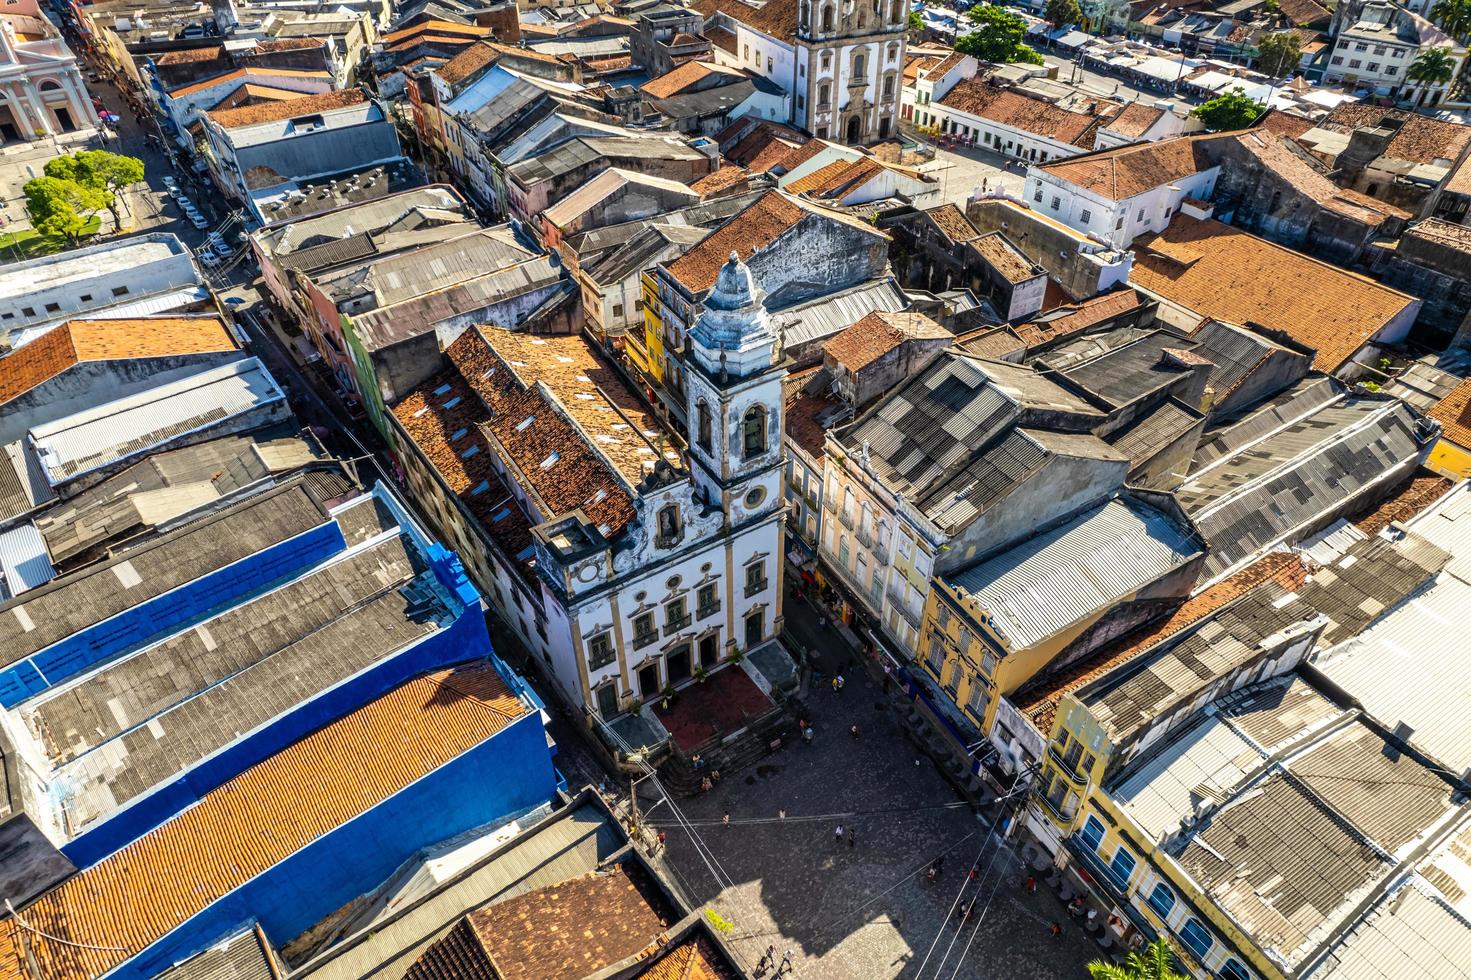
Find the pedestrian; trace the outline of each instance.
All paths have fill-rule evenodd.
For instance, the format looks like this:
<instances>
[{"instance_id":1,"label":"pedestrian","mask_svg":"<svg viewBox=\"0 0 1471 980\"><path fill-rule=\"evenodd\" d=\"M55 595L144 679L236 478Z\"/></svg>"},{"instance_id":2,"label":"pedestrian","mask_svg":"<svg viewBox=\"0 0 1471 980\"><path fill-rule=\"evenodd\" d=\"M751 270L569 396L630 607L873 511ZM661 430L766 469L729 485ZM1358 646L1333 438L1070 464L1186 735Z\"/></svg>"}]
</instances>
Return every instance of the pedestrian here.
<instances>
[{"instance_id":1,"label":"pedestrian","mask_svg":"<svg viewBox=\"0 0 1471 980\"><path fill-rule=\"evenodd\" d=\"M1055 938L1061 937L1063 930L1061 924L1055 921L1051 923L1050 930L1051 935Z\"/></svg>"},{"instance_id":2,"label":"pedestrian","mask_svg":"<svg viewBox=\"0 0 1471 980\"><path fill-rule=\"evenodd\" d=\"M855 722L850 728L850 732L853 738L855 739L859 738L859 727Z\"/></svg>"},{"instance_id":3,"label":"pedestrian","mask_svg":"<svg viewBox=\"0 0 1471 980\"><path fill-rule=\"evenodd\" d=\"M758 976L764 973L767 969L775 966L776 962L774 945L768 945L758 964L756 972Z\"/></svg>"},{"instance_id":4,"label":"pedestrian","mask_svg":"<svg viewBox=\"0 0 1471 980\"><path fill-rule=\"evenodd\" d=\"M938 873L936 866L932 863L926 870L926 874L928 881L932 883L936 881Z\"/></svg>"},{"instance_id":5,"label":"pedestrian","mask_svg":"<svg viewBox=\"0 0 1471 980\"><path fill-rule=\"evenodd\" d=\"M841 692L841 691L845 685L845 680L842 674L840 672L835 679L835 684L837 691Z\"/></svg>"},{"instance_id":6,"label":"pedestrian","mask_svg":"<svg viewBox=\"0 0 1471 980\"><path fill-rule=\"evenodd\" d=\"M979 862L973 864L968 873L968 880L974 883L979 873Z\"/></svg>"},{"instance_id":7,"label":"pedestrian","mask_svg":"<svg viewBox=\"0 0 1471 980\"><path fill-rule=\"evenodd\" d=\"M843 842L845 831L843 826L840 823L835 830L835 843L840 846Z\"/></svg>"},{"instance_id":8,"label":"pedestrian","mask_svg":"<svg viewBox=\"0 0 1471 980\"><path fill-rule=\"evenodd\" d=\"M695 770L700 770L703 766L704 762L701 756L697 753L692 755L691 760L692 765Z\"/></svg>"},{"instance_id":9,"label":"pedestrian","mask_svg":"<svg viewBox=\"0 0 1471 980\"><path fill-rule=\"evenodd\" d=\"M712 783L710 778L707 776L702 779L700 786L702 792L709 792L712 788Z\"/></svg>"},{"instance_id":10,"label":"pedestrian","mask_svg":"<svg viewBox=\"0 0 1471 980\"><path fill-rule=\"evenodd\" d=\"M791 950L788 949L784 952L779 971L775 976L780 977L785 975L792 969Z\"/></svg>"},{"instance_id":11,"label":"pedestrian","mask_svg":"<svg viewBox=\"0 0 1471 980\"><path fill-rule=\"evenodd\" d=\"M786 812L784 808L779 808L778 815L780 820L786 820Z\"/></svg>"},{"instance_id":12,"label":"pedestrian","mask_svg":"<svg viewBox=\"0 0 1471 980\"><path fill-rule=\"evenodd\" d=\"M810 744L814 737L814 729L810 726L809 726L803 730L804 743Z\"/></svg>"},{"instance_id":13,"label":"pedestrian","mask_svg":"<svg viewBox=\"0 0 1471 980\"><path fill-rule=\"evenodd\" d=\"M718 769L712 769L710 776L712 783L717 783L720 781L721 777L720 773Z\"/></svg>"},{"instance_id":14,"label":"pedestrian","mask_svg":"<svg viewBox=\"0 0 1471 980\"><path fill-rule=\"evenodd\" d=\"M665 845L668 837L664 831L660 830L657 834L657 843L660 850L662 850Z\"/></svg>"},{"instance_id":15,"label":"pedestrian","mask_svg":"<svg viewBox=\"0 0 1471 980\"><path fill-rule=\"evenodd\" d=\"M856 847L856 828L850 828L848 832L848 842L850 849Z\"/></svg>"},{"instance_id":16,"label":"pedestrian","mask_svg":"<svg viewBox=\"0 0 1471 980\"><path fill-rule=\"evenodd\" d=\"M1035 876L1030 875L1026 878L1025 885L1025 889L1030 893L1035 893L1036 889L1036 883Z\"/></svg>"},{"instance_id":17,"label":"pedestrian","mask_svg":"<svg viewBox=\"0 0 1471 980\"><path fill-rule=\"evenodd\" d=\"M730 815L728 811L726 811L723 816L722 820L724 828L729 829L731 825L731 819Z\"/></svg>"}]
</instances>

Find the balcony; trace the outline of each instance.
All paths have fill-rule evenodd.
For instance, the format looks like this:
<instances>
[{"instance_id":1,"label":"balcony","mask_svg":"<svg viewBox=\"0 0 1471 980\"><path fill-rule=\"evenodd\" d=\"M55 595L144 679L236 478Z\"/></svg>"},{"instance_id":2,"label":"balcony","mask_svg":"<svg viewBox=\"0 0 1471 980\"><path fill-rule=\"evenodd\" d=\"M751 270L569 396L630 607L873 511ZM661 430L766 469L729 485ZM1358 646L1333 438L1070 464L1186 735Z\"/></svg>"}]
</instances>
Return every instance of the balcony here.
<instances>
[{"instance_id":1,"label":"balcony","mask_svg":"<svg viewBox=\"0 0 1471 980\"><path fill-rule=\"evenodd\" d=\"M1120 883L1109 866L1083 841L1074 834L1063 839L1069 851L1075 856L1099 886L1115 903L1126 907L1131 905L1127 889L1127 883Z\"/></svg>"},{"instance_id":2,"label":"balcony","mask_svg":"<svg viewBox=\"0 0 1471 980\"><path fill-rule=\"evenodd\" d=\"M1042 792L1034 792L1033 797L1058 825L1064 828L1070 828L1076 815L1077 805L1076 799L1069 805L1065 804L1060 808L1056 806Z\"/></svg>"},{"instance_id":3,"label":"balcony","mask_svg":"<svg viewBox=\"0 0 1471 980\"><path fill-rule=\"evenodd\" d=\"M877 541L873 547L873 553L877 564L882 565L889 565L890 553L886 544L882 541Z\"/></svg>"},{"instance_id":4,"label":"balcony","mask_svg":"<svg viewBox=\"0 0 1471 980\"><path fill-rule=\"evenodd\" d=\"M708 605L702 605L698 607L696 617L699 620L703 620L719 613L721 609L721 605L718 601Z\"/></svg>"},{"instance_id":5,"label":"balcony","mask_svg":"<svg viewBox=\"0 0 1471 980\"><path fill-rule=\"evenodd\" d=\"M691 623L691 617L688 612L676 617L672 616L667 619L663 631L663 635L667 637L689 627Z\"/></svg>"},{"instance_id":6,"label":"balcony","mask_svg":"<svg viewBox=\"0 0 1471 980\"><path fill-rule=\"evenodd\" d=\"M660 636L656 630L644 633L635 633L633 637L632 644L635 650L641 649L656 642Z\"/></svg>"},{"instance_id":7,"label":"balcony","mask_svg":"<svg viewBox=\"0 0 1471 980\"><path fill-rule=\"evenodd\" d=\"M839 519L844 526L850 530L853 530L855 526L854 517L851 511L844 511L839 514Z\"/></svg>"},{"instance_id":8,"label":"balcony","mask_svg":"<svg viewBox=\"0 0 1471 980\"><path fill-rule=\"evenodd\" d=\"M836 512L837 508L837 502L831 494L824 498L822 504L823 508L829 511Z\"/></svg>"},{"instance_id":9,"label":"balcony","mask_svg":"<svg viewBox=\"0 0 1471 980\"><path fill-rule=\"evenodd\" d=\"M874 542L872 533L869 529L860 528L856 533L856 537L859 543L866 549L871 549Z\"/></svg>"},{"instance_id":10,"label":"balcony","mask_svg":"<svg viewBox=\"0 0 1471 980\"><path fill-rule=\"evenodd\" d=\"M1055 742L1050 742L1048 746L1048 752L1056 768L1077 786L1086 786L1088 781L1088 775L1077 770L1076 766L1068 764L1058 750Z\"/></svg>"},{"instance_id":11,"label":"balcony","mask_svg":"<svg viewBox=\"0 0 1471 980\"><path fill-rule=\"evenodd\" d=\"M762 579L758 581L748 583L745 588L745 597L750 598L766 590L768 586L768 580Z\"/></svg>"}]
</instances>

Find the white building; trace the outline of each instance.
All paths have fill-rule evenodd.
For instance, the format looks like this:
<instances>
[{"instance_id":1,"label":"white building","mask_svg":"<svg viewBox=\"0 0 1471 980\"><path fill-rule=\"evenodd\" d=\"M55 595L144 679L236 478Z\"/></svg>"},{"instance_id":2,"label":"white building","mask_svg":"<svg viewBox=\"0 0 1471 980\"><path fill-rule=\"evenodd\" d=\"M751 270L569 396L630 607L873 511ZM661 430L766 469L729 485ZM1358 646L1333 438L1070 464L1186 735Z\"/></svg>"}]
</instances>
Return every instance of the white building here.
<instances>
[{"instance_id":1,"label":"white building","mask_svg":"<svg viewBox=\"0 0 1471 980\"><path fill-rule=\"evenodd\" d=\"M784 522L782 377L778 340L748 269L734 258L723 267L690 338L687 390L694 438L684 457L596 349L580 336L534 337L486 327L468 331L445 352L455 368L428 382L393 409L395 442L408 485L459 552L494 611L546 665L565 698L608 719L716 670L780 635Z\"/></svg>"},{"instance_id":2,"label":"white building","mask_svg":"<svg viewBox=\"0 0 1471 980\"><path fill-rule=\"evenodd\" d=\"M901 97L903 118L912 122L918 109L944 97L960 80L975 76L979 63L971 56L952 51L947 54L924 52L910 55L906 62Z\"/></svg>"},{"instance_id":3,"label":"white building","mask_svg":"<svg viewBox=\"0 0 1471 980\"><path fill-rule=\"evenodd\" d=\"M694 7L707 17L706 29L721 28L735 34L735 54L721 53L717 59L766 77L793 95L790 123L821 137L858 145L885 139L896 133L909 8L905 0L800 0L796 3L773 2L757 6L738 0L702 0Z\"/></svg>"},{"instance_id":4,"label":"white building","mask_svg":"<svg viewBox=\"0 0 1471 980\"><path fill-rule=\"evenodd\" d=\"M73 55L35 0L9 0L0 11L0 145L95 128L96 117Z\"/></svg>"},{"instance_id":5,"label":"white building","mask_svg":"<svg viewBox=\"0 0 1471 980\"><path fill-rule=\"evenodd\" d=\"M1428 105L1438 104L1448 91L1467 55L1467 50L1422 16L1384 0L1361 1L1342 5L1335 18L1336 36L1323 77L1325 84L1342 84L1367 88L1380 95L1397 96ZM1450 82L1428 85L1408 80L1408 68L1420 54L1435 48L1442 48L1455 62Z\"/></svg>"},{"instance_id":6,"label":"white building","mask_svg":"<svg viewBox=\"0 0 1471 980\"><path fill-rule=\"evenodd\" d=\"M1140 234L1161 232L1186 199L1210 200L1220 169L1205 153L1202 143L1218 137L1202 134L1108 149L1029 167L1024 189L1025 201L1035 210L1097 240L1123 249Z\"/></svg>"}]
</instances>

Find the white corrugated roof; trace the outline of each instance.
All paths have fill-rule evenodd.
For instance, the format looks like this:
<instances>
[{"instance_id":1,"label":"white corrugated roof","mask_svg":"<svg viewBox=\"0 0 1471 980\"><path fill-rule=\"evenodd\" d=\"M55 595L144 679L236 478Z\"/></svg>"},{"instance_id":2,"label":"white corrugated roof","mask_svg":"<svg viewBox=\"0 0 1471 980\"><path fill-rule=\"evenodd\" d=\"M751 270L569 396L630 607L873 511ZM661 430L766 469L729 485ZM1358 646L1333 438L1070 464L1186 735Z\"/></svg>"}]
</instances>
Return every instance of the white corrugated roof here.
<instances>
[{"instance_id":1,"label":"white corrugated roof","mask_svg":"<svg viewBox=\"0 0 1471 980\"><path fill-rule=\"evenodd\" d=\"M1157 841L1179 828L1181 820L1194 812L1198 801L1213 802L1210 796L1224 797L1263 756L1256 748L1217 716L1212 716L1201 721L1129 777L1113 794L1141 827Z\"/></svg>"},{"instance_id":2,"label":"white corrugated roof","mask_svg":"<svg viewBox=\"0 0 1471 980\"><path fill-rule=\"evenodd\" d=\"M1097 612L1103 611L1198 555L1202 549L1196 541L1163 514L1130 498L1118 498L950 578L948 583L965 593L991 616L1014 650L1026 648Z\"/></svg>"},{"instance_id":3,"label":"white corrugated roof","mask_svg":"<svg viewBox=\"0 0 1471 980\"><path fill-rule=\"evenodd\" d=\"M215 426L228 419L276 402L284 405L284 395L259 359L249 358L199 372L188 377L33 428L27 435L36 457L52 486L169 442L187 433Z\"/></svg>"},{"instance_id":4,"label":"white corrugated roof","mask_svg":"<svg viewBox=\"0 0 1471 980\"><path fill-rule=\"evenodd\" d=\"M1369 914L1308 976L1316 980L1397 980L1403 978L1463 978L1471 975L1471 930L1423 880L1415 880L1380 902Z\"/></svg>"},{"instance_id":5,"label":"white corrugated roof","mask_svg":"<svg viewBox=\"0 0 1471 980\"><path fill-rule=\"evenodd\" d=\"M11 597L49 582L55 575L43 537L34 525L28 523L0 534L0 597Z\"/></svg>"}]
</instances>

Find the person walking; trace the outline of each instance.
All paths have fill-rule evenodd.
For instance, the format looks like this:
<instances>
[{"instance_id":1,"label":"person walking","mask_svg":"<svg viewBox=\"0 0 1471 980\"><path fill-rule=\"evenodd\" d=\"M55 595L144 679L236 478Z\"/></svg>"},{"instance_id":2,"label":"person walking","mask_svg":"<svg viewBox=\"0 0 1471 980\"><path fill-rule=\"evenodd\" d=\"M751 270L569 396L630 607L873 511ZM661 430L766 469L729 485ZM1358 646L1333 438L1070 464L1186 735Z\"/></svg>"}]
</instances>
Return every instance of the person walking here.
<instances>
[{"instance_id":1,"label":"person walking","mask_svg":"<svg viewBox=\"0 0 1471 980\"><path fill-rule=\"evenodd\" d=\"M722 820L724 828L729 829L731 825L731 819L730 815L728 811L726 811L723 816Z\"/></svg>"},{"instance_id":2,"label":"person walking","mask_svg":"<svg viewBox=\"0 0 1471 980\"><path fill-rule=\"evenodd\" d=\"M840 846L843 842L845 834L844 828L840 823L835 830L835 843Z\"/></svg>"},{"instance_id":3,"label":"person walking","mask_svg":"<svg viewBox=\"0 0 1471 980\"><path fill-rule=\"evenodd\" d=\"M784 952L780 967L776 977L782 977L789 973L792 969L791 950L787 948Z\"/></svg>"},{"instance_id":4,"label":"person walking","mask_svg":"<svg viewBox=\"0 0 1471 980\"><path fill-rule=\"evenodd\" d=\"M859 726L855 723L850 728L850 734L855 740L859 738L860 734L859 730Z\"/></svg>"},{"instance_id":5,"label":"person walking","mask_svg":"<svg viewBox=\"0 0 1471 980\"><path fill-rule=\"evenodd\" d=\"M759 978L769 969L776 965L775 952L774 945L768 945L767 949L762 955L757 965L755 972L755 976Z\"/></svg>"},{"instance_id":6,"label":"person walking","mask_svg":"<svg viewBox=\"0 0 1471 980\"><path fill-rule=\"evenodd\" d=\"M849 828L848 835L848 844L851 849L856 847L856 828Z\"/></svg>"}]
</instances>

